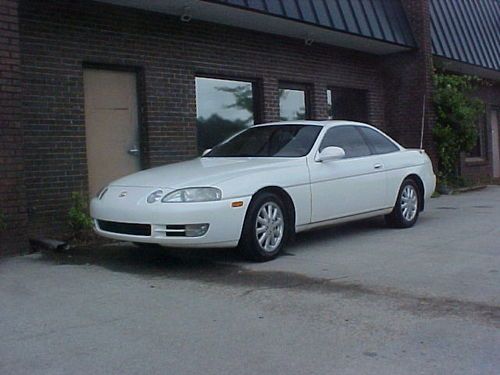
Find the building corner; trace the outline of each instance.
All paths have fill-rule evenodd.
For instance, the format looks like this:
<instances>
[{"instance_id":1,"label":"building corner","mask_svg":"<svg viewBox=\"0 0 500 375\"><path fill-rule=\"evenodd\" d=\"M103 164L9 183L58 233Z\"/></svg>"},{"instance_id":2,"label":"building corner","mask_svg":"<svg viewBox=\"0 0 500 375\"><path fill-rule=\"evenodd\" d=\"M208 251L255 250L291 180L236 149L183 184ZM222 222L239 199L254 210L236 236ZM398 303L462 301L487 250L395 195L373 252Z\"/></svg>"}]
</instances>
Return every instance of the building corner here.
<instances>
[{"instance_id":1,"label":"building corner","mask_svg":"<svg viewBox=\"0 0 500 375\"><path fill-rule=\"evenodd\" d=\"M399 140L406 147L416 148L420 147L422 135L422 119L424 123L422 146L430 156L436 170L437 166L437 156L432 134L435 119L432 100L433 84L432 80L433 70L432 49L429 0L401 0L404 9L411 27L417 47L411 50L381 57L381 68L384 76L385 88L385 108L386 128L389 134Z\"/></svg>"},{"instance_id":2,"label":"building corner","mask_svg":"<svg viewBox=\"0 0 500 375\"><path fill-rule=\"evenodd\" d=\"M18 1L14 0L0 1L0 28L2 37L0 39L0 158L0 244L0 256L11 254L19 254L28 247L27 232L27 209L25 197L23 149L23 130L21 122L21 84L19 40Z\"/></svg>"}]
</instances>

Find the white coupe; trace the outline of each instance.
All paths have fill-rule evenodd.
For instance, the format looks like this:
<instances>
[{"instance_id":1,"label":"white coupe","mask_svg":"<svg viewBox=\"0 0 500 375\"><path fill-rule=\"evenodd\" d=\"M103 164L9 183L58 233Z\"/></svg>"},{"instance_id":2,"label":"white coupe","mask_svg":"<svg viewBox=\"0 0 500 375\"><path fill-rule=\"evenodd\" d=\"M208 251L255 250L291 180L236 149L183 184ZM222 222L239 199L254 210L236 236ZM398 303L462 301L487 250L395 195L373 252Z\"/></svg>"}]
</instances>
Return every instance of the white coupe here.
<instances>
[{"instance_id":1,"label":"white coupe","mask_svg":"<svg viewBox=\"0 0 500 375\"><path fill-rule=\"evenodd\" d=\"M434 191L436 181L430 159L423 150L406 149L377 129L367 124L348 121L295 121L256 125L237 134L195 159L142 171L117 180L101 190L91 203L91 212L97 234L110 238L142 244L157 244L170 247L238 247L248 259L266 261L276 257L295 233L322 226L385 214L387 222L394 227L406 228L414 225L427 200Z\"/></svg>"}]
</instances>

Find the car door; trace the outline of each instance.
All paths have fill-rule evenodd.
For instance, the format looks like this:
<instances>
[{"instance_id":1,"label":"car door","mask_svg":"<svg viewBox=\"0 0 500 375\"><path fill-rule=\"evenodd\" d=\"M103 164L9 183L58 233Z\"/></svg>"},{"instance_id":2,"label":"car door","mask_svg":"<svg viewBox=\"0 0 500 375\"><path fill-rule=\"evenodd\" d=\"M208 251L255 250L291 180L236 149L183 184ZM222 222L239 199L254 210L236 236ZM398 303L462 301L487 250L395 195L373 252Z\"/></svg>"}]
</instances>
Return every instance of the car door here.
<instances>
[{"instance_id":1,"label":"car door","mask_svg":"<svg viewBox=\"0 0 500 375\"><path fill-rule=\"evenodd\" d=\"M401 169L404 165L397 153L400 152L400 148L394 143L389 138L379 131L365 126L361 126L357 128L360 131L371 150L377 160L377 163L381 165L384 172L386 188L385 202L385 206L389 207L393 206L401 184Z\"/></svg>"},{"instance_id":2,"label":"car door","mask_svg":"<svg viewBox=\"0 0 500 375\"><path fill-rule=\"evenodd\" d=\"M313 161L309 164L311 185L312 213L311 221L316 222L345 217L377 210L386 207L386 189L383 165L379 161L379 156L373 154L357 127L352 125L333 126L326 131L320 144L319 151L328 146L335 146L343 148L346 154L344 158L339 160L318 162Z\"/></svg>"}]
</instances>

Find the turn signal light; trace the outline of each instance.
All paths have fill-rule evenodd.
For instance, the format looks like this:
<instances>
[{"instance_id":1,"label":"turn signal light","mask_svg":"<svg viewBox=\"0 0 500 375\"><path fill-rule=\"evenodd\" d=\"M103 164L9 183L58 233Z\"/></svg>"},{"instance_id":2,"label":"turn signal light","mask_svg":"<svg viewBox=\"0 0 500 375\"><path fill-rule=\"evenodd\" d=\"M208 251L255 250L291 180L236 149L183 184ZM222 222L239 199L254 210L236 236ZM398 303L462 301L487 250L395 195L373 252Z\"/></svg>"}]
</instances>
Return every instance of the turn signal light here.
<instances>
[{"instance_id":1,"label":"turn signal light","mask_svg":"<svg viewBox=\"0 0 500 375\"><path fill-rule=\"evenodd\" d=\"M243 205L243 201L236 201L231 203L231 207L235 208L236 207L242 207Z\"/></svg>"}]
</instances>

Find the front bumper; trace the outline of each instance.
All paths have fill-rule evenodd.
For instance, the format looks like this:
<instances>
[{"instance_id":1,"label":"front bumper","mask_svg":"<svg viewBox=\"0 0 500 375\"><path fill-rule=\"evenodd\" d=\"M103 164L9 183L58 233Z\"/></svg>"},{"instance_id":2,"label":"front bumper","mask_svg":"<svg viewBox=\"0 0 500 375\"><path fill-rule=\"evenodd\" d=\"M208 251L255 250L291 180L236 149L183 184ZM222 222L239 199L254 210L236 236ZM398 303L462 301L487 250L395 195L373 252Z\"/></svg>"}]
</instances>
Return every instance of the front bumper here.
<instances>
[{"instance_id":1,"label":"front bumper","mask_svg":"<svg viewBox=\"0 0 500 375\"><path fill-rule=\"evenodd\" d=\"M95 232L104 237L125 241L157 244L169 247L236 247L240 238L247 206L250 201L251 197L209 202L185 203L164 203L158 202L151 204L145 203L145 198L151 189L141 188L134 189L124 198L118 197L118 190L110 188L102 200L95 198L91 201L90 213L93 219ZM167 226L174 227L192 224L203 224L205 223L209 225L207 232L203 236L195 237L175 236L168 233ZM142 229L150 227L150 233L146 232L139 234L134 230L130 230L129 233L118 233L113 229L103 228L99 225L99 221L127 224L140 224ZM236 201L243 201L243 207L232 207L231 202ZM134 226L123 226L126 228Z\"/></svg>"}]
</instances>

